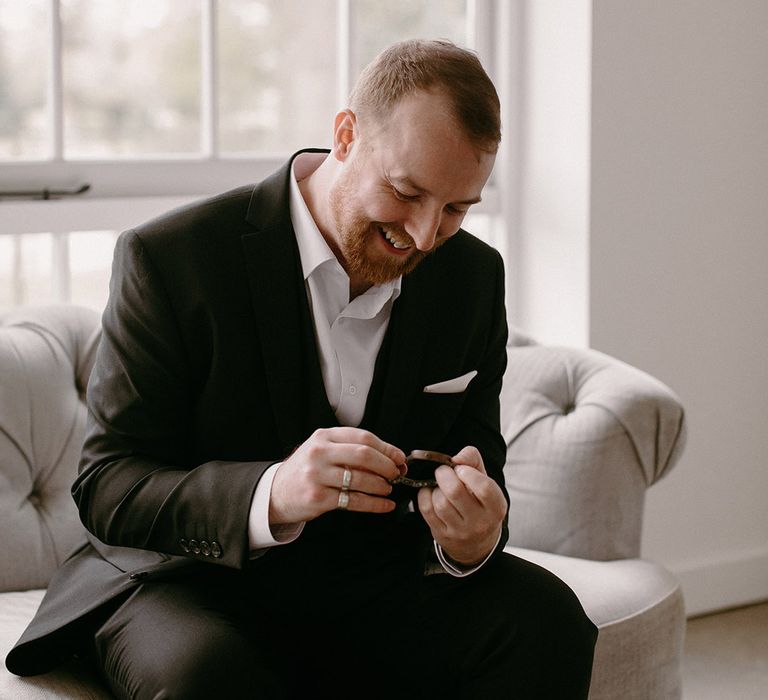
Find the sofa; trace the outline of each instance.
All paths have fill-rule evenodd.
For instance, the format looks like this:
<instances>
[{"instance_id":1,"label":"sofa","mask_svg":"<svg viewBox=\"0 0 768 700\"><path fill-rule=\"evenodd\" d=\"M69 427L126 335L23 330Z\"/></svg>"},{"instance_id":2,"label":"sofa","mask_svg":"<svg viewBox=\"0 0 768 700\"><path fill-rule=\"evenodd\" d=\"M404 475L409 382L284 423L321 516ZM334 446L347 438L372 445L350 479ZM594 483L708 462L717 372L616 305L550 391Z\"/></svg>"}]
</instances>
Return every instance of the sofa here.
<instances>
[{"instance_id":1,"label":"sofa","mask_svg":"<svg viewBox=\"0 0 768 700\"><path fill-rule=\"evenodd\" d=\"M505 475L511 501L509 514L510 552L549 569L570 585L599 629L590 700L672 700L681 698L681 658L685 619L682 595L677 580L659 564L639 558L645 490L675 466L685 443L684 412L677 397L664 385L645 373L594 350L540 346L518 331L511 331L508 350L509 364L502 393L502 428L508 447ZM94 311L69 305L17 309L0 315L0 541L0 654L3 659L36 610L52 573L83 534L69 489L76 472L85 419L84 394L99 338L99 317ZM105 688L87 669L72 662L49 673L22 679L0 669L0 697L16 700L63 698L110 698Z\"/></svg>"}]
</instances>

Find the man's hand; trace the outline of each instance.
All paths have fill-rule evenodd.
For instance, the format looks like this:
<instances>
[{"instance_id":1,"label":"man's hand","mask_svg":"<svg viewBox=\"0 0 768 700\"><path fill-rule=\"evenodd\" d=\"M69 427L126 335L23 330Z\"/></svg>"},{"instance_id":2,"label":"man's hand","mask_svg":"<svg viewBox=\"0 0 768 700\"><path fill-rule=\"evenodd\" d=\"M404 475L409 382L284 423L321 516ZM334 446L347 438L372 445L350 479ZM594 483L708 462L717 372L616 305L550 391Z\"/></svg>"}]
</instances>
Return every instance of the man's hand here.
<instances>
[{"instance_id":1,"label":"man's hand","mask_svg":"<svg viewBox=\"0 0 768 700\"><path fill-rule=\"evenodd\" d=\"M447 555L457 563L469 566L479 563L489 554L496 543L503 520L506 515L507 504L501 489L495 481L487 476L481 455L476 448L470 446L463 449L453 457L455 468L440 466L436 471L437 489L421 488L418 494L418 505L423 517L429 526L433 537Z\"/></svg>"},{"instance_id":2,"label":"man's hand","mask_svg":"<svg viewBox=\"0 0 768 700\"><path fill-rule=\"evenodd\" d=\"M308 521L336 508L345 470L349 469L352 475L349 491L349 502L347 510L376 513L385 513L394 510L395 502L385 497L391 493L393 487L387 482L401 474L399 466L405 463L405 455L401 450L381 440L372 433L358 428L338 427L317 430L295 451L278 468L272 484L269 512L270 525Z\"/></svg>"}]
</instances>

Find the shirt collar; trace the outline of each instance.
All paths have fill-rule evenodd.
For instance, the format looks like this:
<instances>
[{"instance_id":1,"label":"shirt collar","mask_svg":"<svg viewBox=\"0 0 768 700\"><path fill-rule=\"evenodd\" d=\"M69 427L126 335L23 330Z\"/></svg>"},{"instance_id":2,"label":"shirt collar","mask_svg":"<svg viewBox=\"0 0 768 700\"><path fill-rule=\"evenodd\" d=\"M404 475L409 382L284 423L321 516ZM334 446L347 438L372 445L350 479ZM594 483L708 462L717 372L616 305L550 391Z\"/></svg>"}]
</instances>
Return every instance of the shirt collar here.
<instances>
[{"instance_id":1,"label":"shirt collar","mask_svg":"<svg viewBox=\"0 0 768 700\"><path fill-rule=\"evenodd\" d=\"M300 160L304 161L301 166L307 165L306 161L315 154L301 154L294 159L290 180L290 215L297 241L304 278L306 281L318 267L327 261L336 260L335 256L320 232L308 208L299 188L296 170ZM310 169L308 175L315 169Z\"/></svg>"}]
</instances>

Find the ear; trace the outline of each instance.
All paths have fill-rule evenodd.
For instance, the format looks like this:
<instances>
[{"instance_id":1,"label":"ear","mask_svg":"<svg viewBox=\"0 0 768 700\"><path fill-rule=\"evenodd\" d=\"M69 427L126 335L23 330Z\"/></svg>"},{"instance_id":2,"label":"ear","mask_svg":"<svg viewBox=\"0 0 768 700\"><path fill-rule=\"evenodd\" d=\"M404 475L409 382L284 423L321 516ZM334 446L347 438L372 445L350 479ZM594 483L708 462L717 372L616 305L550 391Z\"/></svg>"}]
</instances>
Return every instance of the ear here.
<instances>
[{"instance_id":1,"label":"ear","mask_svg":"<svg viewBox=\"0 0 768 700\"><path fill-rule=\"evenodd\" d=\"M340 161L344 161L348 156L351 151L352 147L357 135L356 116L350 109L345 109L336 115L334 124L333 147L332 151L335 158Z\"/></svg>"}]
</instances>

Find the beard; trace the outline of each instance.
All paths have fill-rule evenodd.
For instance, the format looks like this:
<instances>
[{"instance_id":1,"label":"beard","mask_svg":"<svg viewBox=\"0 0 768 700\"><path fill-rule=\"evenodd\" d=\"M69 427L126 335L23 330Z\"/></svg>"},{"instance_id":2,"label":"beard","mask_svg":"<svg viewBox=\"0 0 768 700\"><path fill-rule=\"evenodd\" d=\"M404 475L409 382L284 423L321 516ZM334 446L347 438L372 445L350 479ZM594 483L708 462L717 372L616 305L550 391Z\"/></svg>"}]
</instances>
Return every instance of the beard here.
<instances>
[{"instance_id":1,"label":"beard","mask_svg":"<svg viewBox=\"0 0 768 700\"><path fill-rule=\"evenodd\" d=\"M356 275L372 285L384 284L410 272L432 251L425 252L417 250L411 238L403 228L384 222L375 222L349 208L347 203L354 200L352 189L346 183L338 182L332 188L329 195L330 207L337 233L343 266L350 277ZM388 230L397 233L397 240L410 241L413 249L408 256L389 256L381 252L375 237L383 237L379 226L385 226Z\"/></svg>"}]
</instances>

